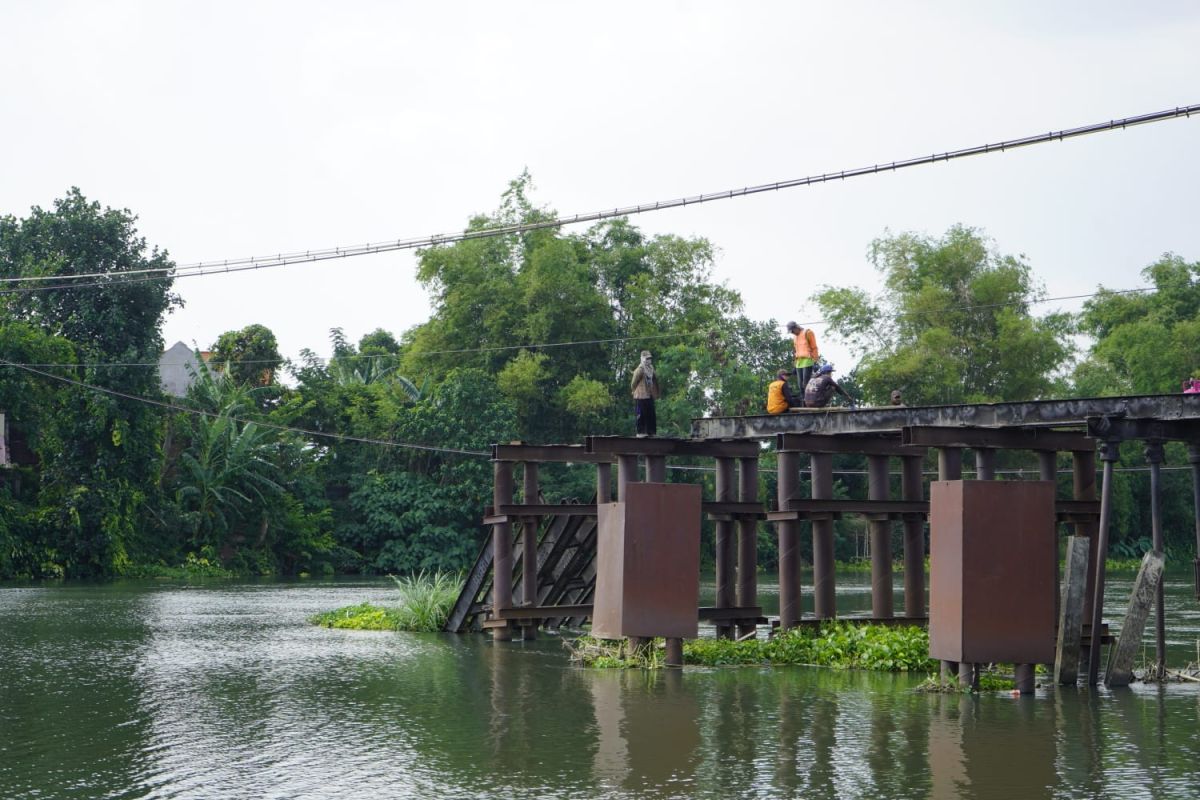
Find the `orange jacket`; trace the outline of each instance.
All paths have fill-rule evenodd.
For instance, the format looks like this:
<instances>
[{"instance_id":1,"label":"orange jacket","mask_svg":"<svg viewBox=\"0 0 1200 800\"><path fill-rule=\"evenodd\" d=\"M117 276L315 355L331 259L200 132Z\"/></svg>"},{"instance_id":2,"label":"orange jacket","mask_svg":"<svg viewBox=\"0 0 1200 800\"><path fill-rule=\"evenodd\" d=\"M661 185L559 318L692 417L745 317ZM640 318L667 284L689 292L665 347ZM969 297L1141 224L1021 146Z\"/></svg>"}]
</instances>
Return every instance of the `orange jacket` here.
<instances>
[{"instance_id":1,"label":"orange jacket","mask_svg":"<svg viewBox=\"0 0 1200 800\"><path fill-rule=\"evenodd\" d=\"M777 380L769 384L768 390L767 407L768 414L780 414L788 411L789 404L785 396L784 389L785 381L781 380Z\"/></svg>"},{"instance_id":2,"label":"orange jacket","mask_svg":"<svg viewBox=\"0 0 1200 800\"><path fill-rule=\"evenodd\" d=\"M819 353L815 335L811 329L807 328L801 332L794 334L794 350L796 358L811 358L814 362L819 358Z\"/></svg>"}]
</instances>

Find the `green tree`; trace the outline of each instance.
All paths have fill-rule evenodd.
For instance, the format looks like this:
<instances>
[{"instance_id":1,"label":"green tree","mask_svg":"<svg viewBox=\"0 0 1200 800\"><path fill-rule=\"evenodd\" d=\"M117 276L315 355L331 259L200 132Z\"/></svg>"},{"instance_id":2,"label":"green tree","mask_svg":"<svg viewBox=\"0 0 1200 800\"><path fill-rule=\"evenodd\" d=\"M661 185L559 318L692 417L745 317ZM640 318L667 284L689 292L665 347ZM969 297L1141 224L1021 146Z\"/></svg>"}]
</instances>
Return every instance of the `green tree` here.
<instances>
[{"instance_id":1,"label":"green tree","mask_svg":"<svg viewBox=\"0 0 1200 800\"><path fill-rule=\"evenodd\" d=\"M230 375L236 382L258 386L265 386L275 382L276 373L283 361L280 355L275 334L268 328L259 324L251 324L240 330L222 333L213 347L212 363L219 369Z\"/></svg>"},{"instance_id":2,"label":"green tree","mask_svg":"<svg viewBox=\"0 0 1200 800\"><path fill-rule=\"evenodd\" d=\"M1076 391L1084 395L1145 394L1178 392L1183 378L1200 377L1200 262L1189 263L1172 254L1165 254L1160 260L1142 270L1142 275L1154 288L1148 292L1124 293L1100 288L1099 293L1085 303L1078 329L1093 339L1088 353L1075 371Z\"/></svg>"},{"instance_id":3,"label":"green tree","mask_svg":"<svg viewBox=\"0 0 1200 800\"><path fill-rule=\"evenodd\" d=\"M50 210L34 207L27 218L0 217L0 273L7 277L53 276L62 279L44 290L9 294L0 303L0 326L26 322L46 334L71 342L77 367L61 374L126 395L153 397L161 395L156 372L137 365L157 361L162 350L161 317L180 302L171 291L171 277L148 277L141 271L171 268L167 253L148 248L135 229L136 218L129 212L103 208L73 189ZM54 565L71 575L112 574L120 571L158 544L147 540L141 521L155 494L162 415L142 402L98 391L62 391L63 399L41 440L55 444L39 451L41 480L37 503L39 523L51 538ZM71 275L90 275L76 287L63 288Z\"/></svg>"},{"instance_id":4,"label":"green tree","mask_svg":"<svg viewBox=\"0 0 1200 800\"><path fill-rule=\"evenodd\" d=\"M854 375L868 401L883 404L892 389L900 388L909 404L965 403L1033 399L1061 390L1061 372L1072 358L1071 321L1067 314L1033 315L1030 306L1044 295L1023 258L998 254L978 230L955 225L940 239L910 233L876 239L869 248L870 259L883 278L883 291L874 296L862 289L827 286L813 296L826 317L830 330L846 341L861 359Z\"/></svg>"}]
</instances>

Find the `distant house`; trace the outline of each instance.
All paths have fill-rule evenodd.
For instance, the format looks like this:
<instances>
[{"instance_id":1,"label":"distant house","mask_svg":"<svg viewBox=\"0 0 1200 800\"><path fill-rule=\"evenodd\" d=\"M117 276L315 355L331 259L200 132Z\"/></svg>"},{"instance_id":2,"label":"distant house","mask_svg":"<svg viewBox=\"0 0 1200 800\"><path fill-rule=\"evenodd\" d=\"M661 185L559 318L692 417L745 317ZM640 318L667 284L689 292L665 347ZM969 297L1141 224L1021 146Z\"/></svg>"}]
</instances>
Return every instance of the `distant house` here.
<instances>
[{"instance_id":1,"label":"distant house","mask_svg":"<svg viewBox=\"0 0 1200 800\"><path fill-rule=\"evenodd\" d=\"M181 341L179 341L162 353L159 363L160 383L164 393L170 396L181 398L186 396L189 388L195 382L198 368L194 350ZM211 354L201 351L200 356L206 363Z\"/></svg>"}]
</instances>

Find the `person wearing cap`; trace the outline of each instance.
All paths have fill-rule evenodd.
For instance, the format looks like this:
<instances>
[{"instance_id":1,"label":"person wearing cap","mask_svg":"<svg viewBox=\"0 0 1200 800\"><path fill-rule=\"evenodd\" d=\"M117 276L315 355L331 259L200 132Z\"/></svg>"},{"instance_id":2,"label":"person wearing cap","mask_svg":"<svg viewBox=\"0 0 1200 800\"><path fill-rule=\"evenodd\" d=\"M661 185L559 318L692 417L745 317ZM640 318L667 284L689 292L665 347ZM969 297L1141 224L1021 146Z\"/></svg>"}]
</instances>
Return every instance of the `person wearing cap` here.
<instances>
[{"instance_id":1,"label":"person wearing cap","mask_svg":"<svg viewBox=\"0 0 1200 800\"><path fill-rule=\"evenodd\" d=\"M788 370L780 370L777 374L777 379L769 384L767 399L767 413L773 415L787 412L792 407L804 407L803 399L791 390L788 382L791 375Z\"/></svg>"},{"instance_id":2,"label":"person wearing cap","mask_svg":"<svg viewBox=\"0 0 1200 800\"><path fill-rule=\"evenodd\" d=\"M795 369L799 392L804 392L812 375L814 365L820 356L815 336L811 329L807 329L793 321L788 321L787 330L793 335L794 345Z\"/></svg>"},{"instance_id":3,"label":"person wearing cap","mask_svg":"<svg viewBox=\"0 0 1200 800\"><path fill-rule=\"evenodd\" d=\"M656 435L656 423L655 402L661 395L661 388L654 368L650 351L642 351L640 355L640 363L631 377L631 389L634 402L636 432L639 437Z\"/></svg>"},{"instance_id":4,"label":"person wearing cap","mask_svg":"<svg viewBox=\"0 0 1200 800\"><path fill-rule=\"evenodd\" d=\"M832 378L833 365L826 363L818 367L815 374L805 387L804 400L805 406L809 408L823 408L828 405L835 391L843 396L852 410L855 406L853 400Z\"/></svg>"}]
</instances>

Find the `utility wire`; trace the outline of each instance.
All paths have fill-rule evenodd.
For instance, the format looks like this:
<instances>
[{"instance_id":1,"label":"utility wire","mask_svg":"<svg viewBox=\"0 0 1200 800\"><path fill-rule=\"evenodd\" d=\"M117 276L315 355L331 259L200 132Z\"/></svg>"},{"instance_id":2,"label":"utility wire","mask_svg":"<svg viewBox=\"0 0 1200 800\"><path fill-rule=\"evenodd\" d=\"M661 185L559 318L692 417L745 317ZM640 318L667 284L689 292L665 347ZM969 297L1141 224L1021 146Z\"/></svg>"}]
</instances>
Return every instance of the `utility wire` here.
<instances>
[{"instance_id":1,"label":"utility wire","mask_svg":"<svg viewBox=\"0 0 1200 800\"><path fill-rule=\"evenodd\" d=\"M349 435L323 432L281 425L260 420L237 417L228 417L234 421L245 424L255 424L269 429L346 442L354 442L423 451L491 458L489 452L358 437ZM0 360L0 366L14 367L40 376L88 390L174 411L212 418L219 418L220 414L122 392L49 373L28 366Z\"/></svg>"},{"instance_id":2,"label":"utility wire","mask_svg":"<svg viewBox=\"0 0 1200 800\"><path fill-rule=\"evenodd\" d=\"M719 329L702 329L694 331L636 336L513 345L421 351L407 354L416 357L512 351L525 349L532 350L679 338L702 338L720 334ZM1102 294L1123 295L1158 291L1154 286L1121 290L1102 289L1097 292L999 303L953 306L937 310L902 312L888 319L899 319L911 316L930 316L943 313L1037 304L1094 297ZM0 362L0 366L10 365L48 368L57 367L113 367L187 366L190 362L112 362L50 363L30 363L22 364ZM335 360L368 360L401 358L400 354L359 354L315 358L320 362L329 363ZM252 359L238 360L239 364L281 364L288 359ZM815 320L798 323L806 327L827 324L827 320ZM218 367L223 362L205 362Z\"/></svg>"},{"instance_id":3,"label":"utility wire","mask_svg":"<svg viewBox=\"0 0 1200 800\"><path fill-rule=\"evenodd\" d=\"M344 247L338 247L262 257L248 257L195 263L172 267L74 275L34 276L0 279L0 283L35 283L45 281L61 281L51 286L0 290L0 294L100 285L115 285L113 278L120 275L158 275L162 277L188 277L236 272L434 246L561 227L567 225L597 221L710 202L870 175L977 155L987 154L1183 117L1200 112L1200 103L1135 116L922 156L834 172L678 198L489 228ZM75 279L106 278L110 281L87 284L61 283ZM125 279L133 282L146 279Z\"/></svg>"}]
</instances>

